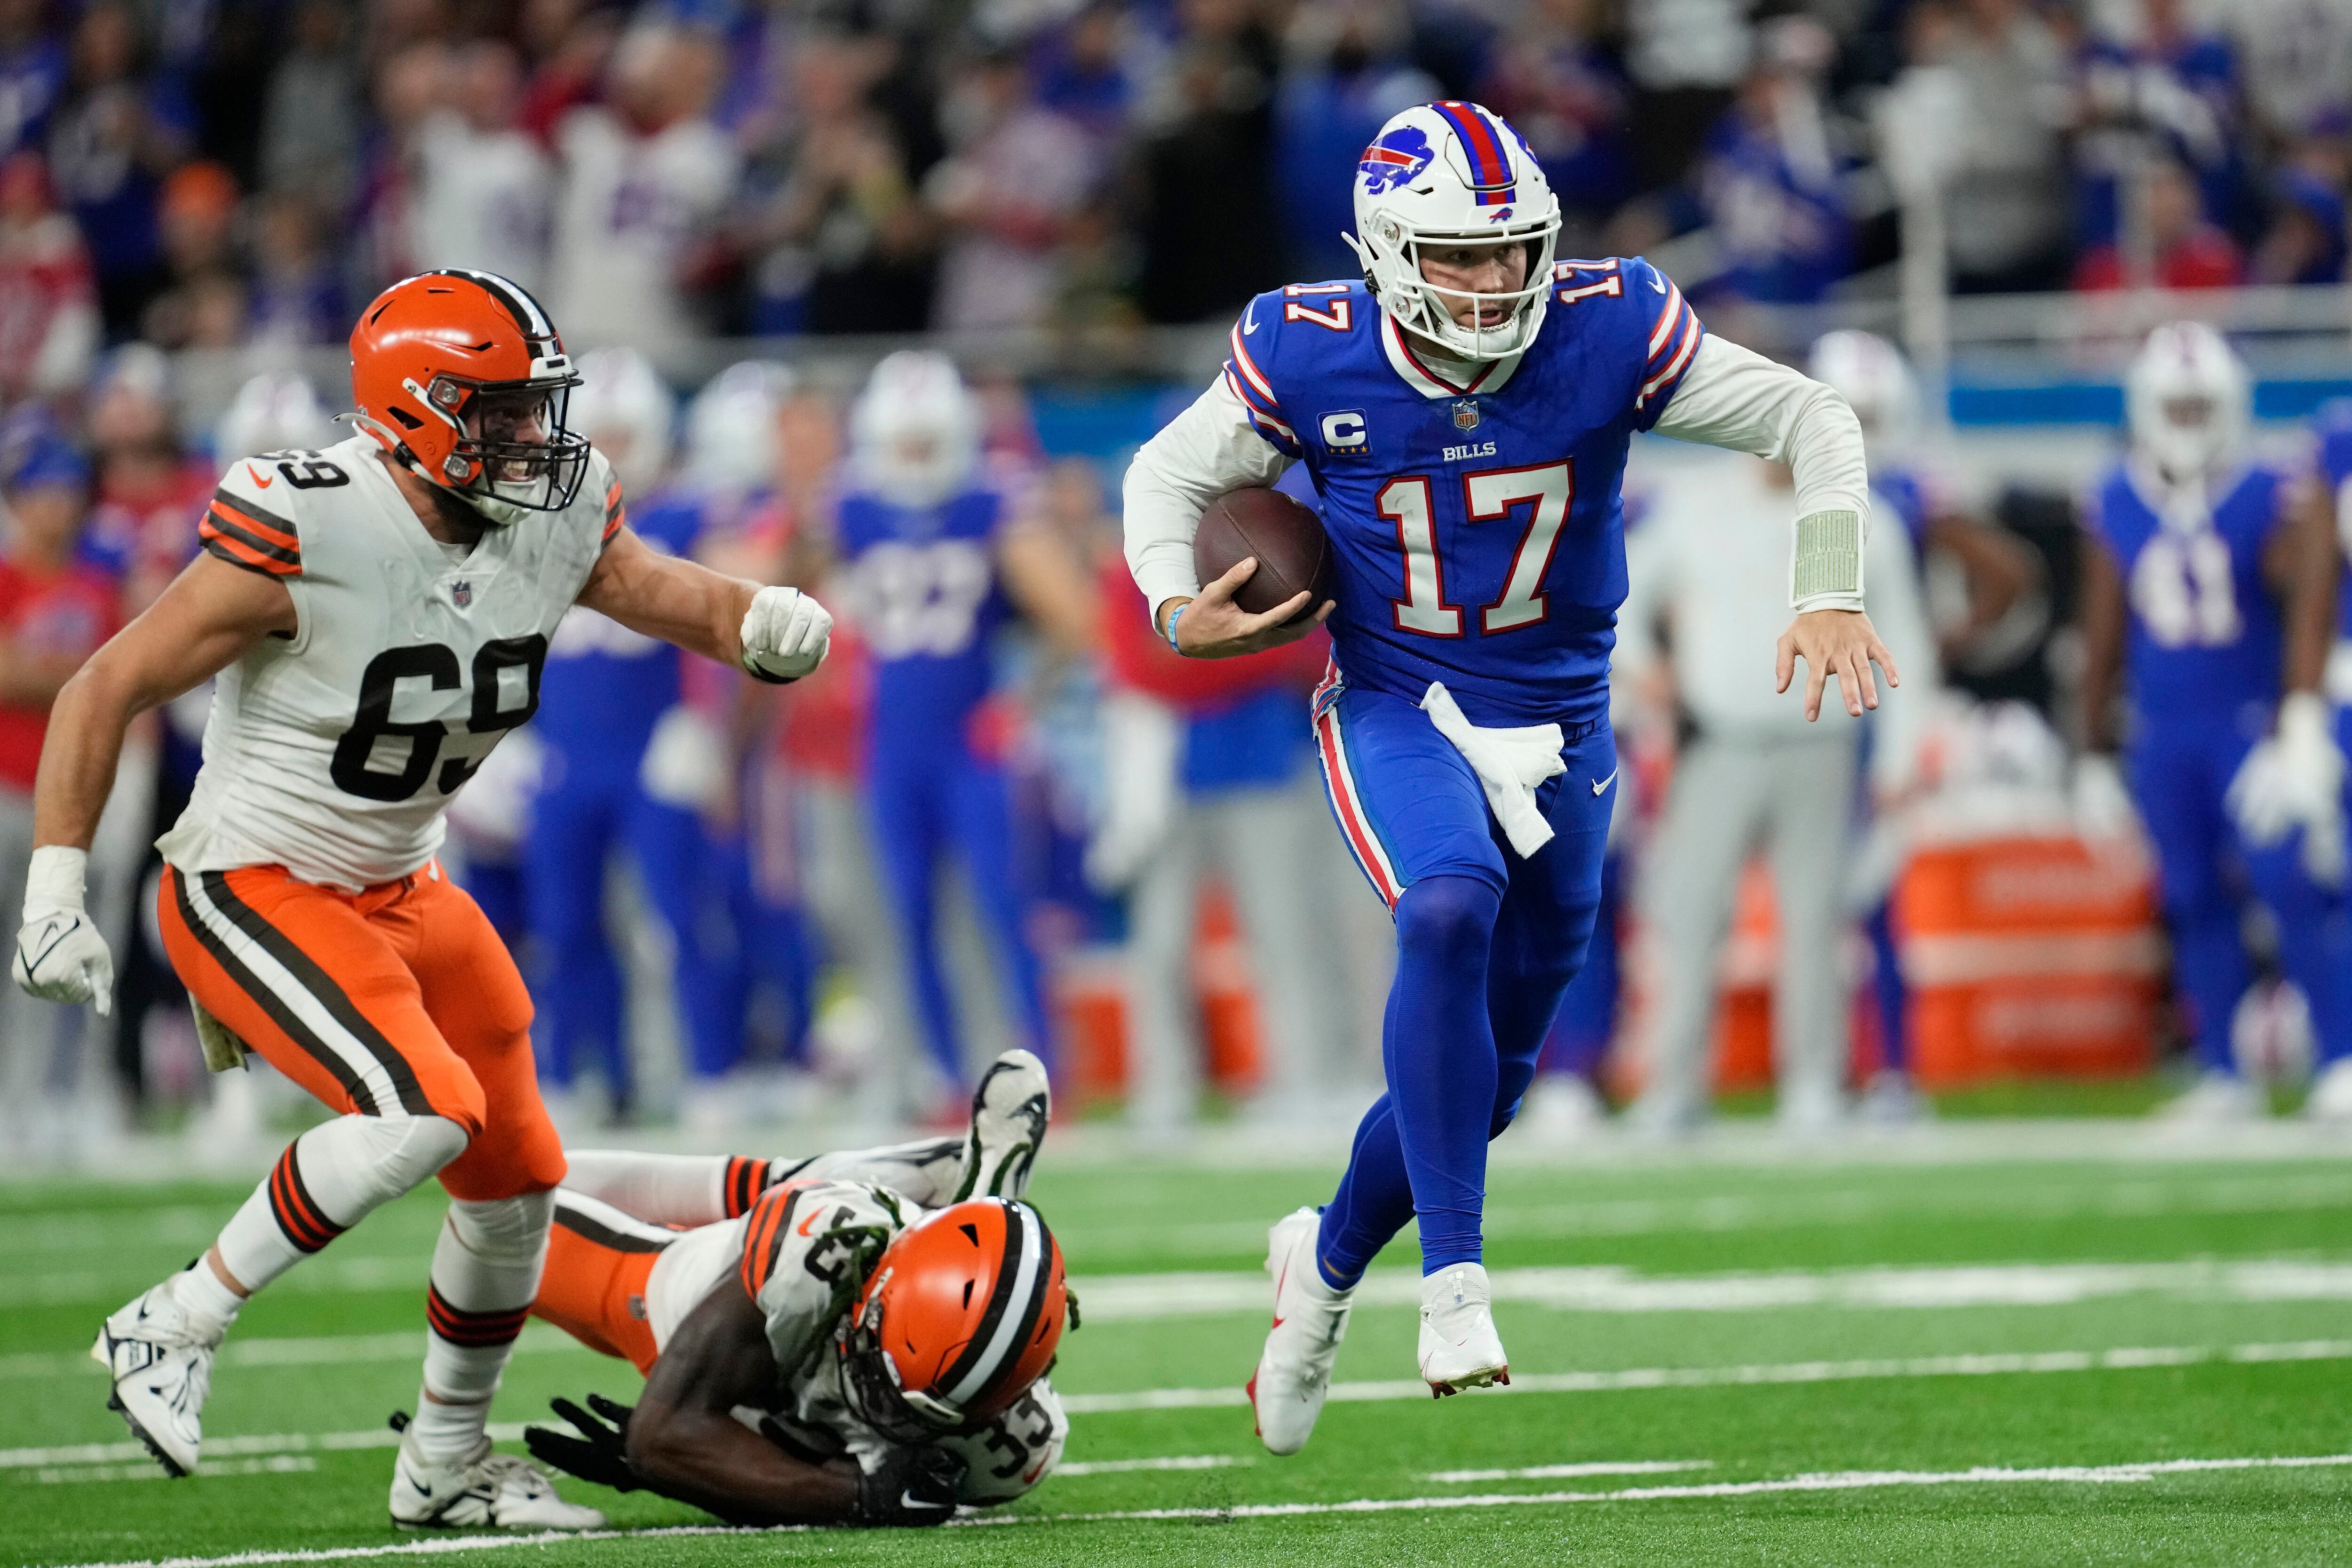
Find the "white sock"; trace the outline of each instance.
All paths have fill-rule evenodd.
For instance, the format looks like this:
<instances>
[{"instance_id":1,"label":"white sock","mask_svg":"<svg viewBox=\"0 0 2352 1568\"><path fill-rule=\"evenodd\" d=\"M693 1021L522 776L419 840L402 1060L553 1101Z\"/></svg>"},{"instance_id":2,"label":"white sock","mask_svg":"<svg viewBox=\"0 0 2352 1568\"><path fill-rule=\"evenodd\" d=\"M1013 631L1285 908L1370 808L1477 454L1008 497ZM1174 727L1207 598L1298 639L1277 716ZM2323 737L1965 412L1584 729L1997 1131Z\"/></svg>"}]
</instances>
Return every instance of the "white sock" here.
<instances>
[{"instance_id":1,"label":"white sock","mask_svg":"<svg viewBox=\"0 0 2352 1568\"><path fill-rule=\"evenodd\" d=\"M660 1154L621 1151L568 1151L564 1189L600 1200L636 1218L656 1224L697 1226L736 1217L747 1211L768 1184L770 1162L742 1157Z\"/></svg>"},{"instance_id":2,"label":"white sock","mask_svg":"<svg viewBox=\"0 0 2352 1568\"><path fill-rule=\"evenodd\" d=\"M475 1402L455 1403L434 1398L421 1385L415 1414L406 1432L414 1439L420 1456L437 1465L459 1466L470 1458L484 1440L489 1400L486 1397Z\"/></svg>"},{"instance_id":3,"label":"white sock","mask_svg":"<svg viewBox=\"0 0 2352 1568\"><path fill-rule=\"evenodd\" d=\"M171 1295L184 1310L226 1326L234 1321L245 1300L221 1280L206 1258L200 1257L188 1269L172 1277L166 1283Z\"/></svg>"}]
</instances>

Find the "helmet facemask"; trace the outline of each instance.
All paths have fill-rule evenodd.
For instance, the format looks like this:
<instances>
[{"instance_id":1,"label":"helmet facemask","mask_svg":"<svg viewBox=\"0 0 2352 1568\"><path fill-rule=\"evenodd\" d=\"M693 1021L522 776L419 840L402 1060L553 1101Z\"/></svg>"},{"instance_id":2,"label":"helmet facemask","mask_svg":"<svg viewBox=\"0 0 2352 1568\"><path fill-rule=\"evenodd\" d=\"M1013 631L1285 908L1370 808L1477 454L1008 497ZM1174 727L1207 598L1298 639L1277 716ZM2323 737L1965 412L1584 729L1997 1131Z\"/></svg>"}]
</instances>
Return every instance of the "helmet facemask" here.
<instances>
[{"instance_id":1,"label":"helmet facemask","mask_svg":"<svg viewBox=\"0 0 2352 1568\"><path fill-rule=\"evenodd\" d=\"M1530 222L1479 232L1421 232L1395 211L1377 211L1358 236L1342 235L1364 265L1367 283L1384 308L1400 324L1461 358L1480 361L1500 360L1524 352L1536 340L1548 304L1560 220L1556 202ZM1442 286L1428 279L1422 268L1423 249L1524 245L1528 268L1519 288L1499 293L1475 292ZM1465 327L1456 320L1451 306L1467 299L1479 302L1476 324Z\"/></svg>"},{"instance_id":2,"label":"helmet facemask","mask_svg":"<svg viewBox=\"0 0 2352 1568\"><path fill-rule=\"evenodd\" d=\"M536 368L545 372L517 382L478 383L444 374L422 388L411 378L402 384L416 402L456 431L456 438L438 472L425 474L428 479L467 499L491 523L511 523L523 512L561 510L572 504L585 476L591 443L565 426L571 390L581 384L567 360L556 357Z\"/></svg>"}]
</instances>

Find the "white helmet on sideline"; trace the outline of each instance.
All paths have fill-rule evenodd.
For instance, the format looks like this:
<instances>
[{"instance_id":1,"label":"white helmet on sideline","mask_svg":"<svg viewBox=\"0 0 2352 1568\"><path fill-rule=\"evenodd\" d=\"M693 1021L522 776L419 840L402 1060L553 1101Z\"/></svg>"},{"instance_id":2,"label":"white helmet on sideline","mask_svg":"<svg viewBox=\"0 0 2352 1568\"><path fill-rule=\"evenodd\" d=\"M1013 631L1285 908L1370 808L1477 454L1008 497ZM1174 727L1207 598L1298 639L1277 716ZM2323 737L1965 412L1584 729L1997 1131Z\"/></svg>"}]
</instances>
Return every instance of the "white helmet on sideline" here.
<instances>
[{"instance_id":1,"label":"white helmet on sideline","mask_svg":"<svg viewBox=\"0 0 2352 1568\"><path fill-rule=\"evenodd\" d=\"M250 377L241 387L215 429L215 459L221 465L266 452L321 447L336 440L337 433L309 379L292 370L266 371Z\"/></svg>"},{"instance_id":2,"label":"white helmet on sideline","mask_svg":"<svg viewBox=\"0 0 2352 1568\"><path fill-rule=\"evenodd\" d=\"M652 488L666 473L670 460L676 412L672 392L646 359L632 348L614 348L584 354L576 363L583 383L572 395L567 423L607 458L626 495L636 496Z\"/></svg>"},{"instance_id":3,"label":"white helmet on sideline","mask_svg":"<svg viewBox=\"0 0 2352 1568\"><path fill-rule=\"evenodd\" d=\"M1839 330L1822 335L1811 347L1809 366L1811 375L1843 395L1861 425L1871 468L1877 468L1885 459L1903 454L1918 439L1922 405L1917 385L1902 353L1892 342L1877 334L1857 330Z\"/></svg>"},{"instance_id":4,"label":"white helmet on sideline","mask_svg":"<svg viewBox=\"0 0 2352 1568\"><path fill-rule=\"evenodd\" d=\"M953 363L942 353L901 350L878 363L851 416L852 469L860 484L890 503L914 508L938 506L964 487L979 461L982 437L982 412Z\"/></svg>"},{"instance_id":5,"label":"white helmet on sideline","mask_svg":"<svg viewBox=\"0 0 2352 1568\"><path fill-rule=\"evenodd\" d=\"M694 399L688 410L687 471L696 481L725 490L745 492L776 484L779 466L778 415L795 386L792 372L778 363L756 360L740 362L719 373Z\"/></svg>"},{"instance_id":6,"label":"white helmet on sideline","mask_svg":"<svg viewBox=\"0 0 2352 1568\"><path fill-rule=\"evenodd\" d=\"M1525 351L1537 338L1553 285L1552 266L1561 220L1559 203L1526 142L1501 117L1475 103L1448 100L1409 108L1391 119L1361 155L1354 192L1356 235L1343 237L1356 252L1378 301L1399 323L1460 356L1476 360L1498 360ZM1524 286L1510 293L1469 295L1435 287L1421 275L1419 247L1435 243L1526 244L1529 254ZM1448 308L1444 295L1504 304L1507 314L1494 326L1460 327Z\"/></svg>"},{"instance_id":7,"label":"white helmet on sideline","mask_svg":"<svg viewBox=\"0 0 2352 1568\"><path fill-rule=\"evenodd\" d=\"M2175 321L2156 327L2127 371L2126 384L2128 422L2133 443L2175 484L2214 472L2245 443L2252 419L2252 386L2245 364L2218 331L2200 321Z\"/></svg>"}]
</instances>

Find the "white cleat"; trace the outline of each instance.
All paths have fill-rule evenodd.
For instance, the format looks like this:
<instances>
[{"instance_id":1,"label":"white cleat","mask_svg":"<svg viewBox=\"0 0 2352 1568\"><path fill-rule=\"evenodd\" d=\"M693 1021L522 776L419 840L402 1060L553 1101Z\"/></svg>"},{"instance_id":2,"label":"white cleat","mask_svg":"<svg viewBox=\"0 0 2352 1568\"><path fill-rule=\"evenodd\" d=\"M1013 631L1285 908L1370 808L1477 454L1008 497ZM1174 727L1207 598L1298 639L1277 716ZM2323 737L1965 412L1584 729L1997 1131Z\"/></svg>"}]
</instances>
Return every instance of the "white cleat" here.
<instances>
[{"instance_id":1,"label":"white cleat","mask_svg":"<svg viewBox=\"0 0 2352 1568\"><path fill-rule=\"evenodd\" d=\"M1247 1386L1258 1435L1270 1453L1285 1456L1298 1452L1308 1439L1324 1404L1338 1351L1347 1331L1353 1290L1336 1291L1321 1278L1315 1253L1320 1216L1314 1207L1303 1207L1276 1223L1270 1230L1267 1268L1276 1282L1273 1321L1259 1363Z\"/></svg>"},{"instance_id":2,"label":"white cleat","mask_svg":"<svg viewBox=\"0 0 2352 1568\"><path fill-rule=\"evenodd\" d=\"M2210 1071L2204 1073L2189 1089L2158 1108L2155 1114L2158 1120L2182 1126L2217 1126L2244 1123L2263 1120L2269 1110L2261 1090L2235 1074Z\"/></svg>"},{"instance_id":3,"label":"white cleat","mask_svg":"<svg viewBox=\"0 0 2352 1568\"><path fill-rule=\"evenodd\" d=\"M91 1351L91 1358L108 1368L114 1381L108 1402L171 1478L189 1476L197 1468L202 1440L201 1412L208 1395L213 1357L226 1332L223 1323L183 1307L165 1282L156 1285L104 1321Z\"/></svg>"},{"instance_id":4,"label":"white cleat","mask_svg":"<svg viewBox=\"0 0 2352 1568\"><path fill-rule=\"evenodd\" d=\"M1050 1117L1050 1085L1044 1064L1028 1050L1016 1048L1003 1052L990 1065L974 1094L966 1144L964 1174L955 1202L987 1195L1018 1199L1024 1194L1034 1161L1046 1131Z\"/></svg>"},{"instance_id":5,"label":"white cleat","mask_svg":"<svg viewBox=\"0 0 2352 1568\"><path fill-rule=\"evenodd\" d=\"M1488 1279L1482 1265L1474 1263L1449 1266L1423 1279L1418 1356L1421 1374L1436 1398L1468 1389L1509 1383L1507 1357L1492 1320Z\"/></svg>"},{"instance_id":6,"label":"white cleat","mask_svg":"<svg viewBox=\"0 0 2352 1568\"><path fill-rule=\"evenodd\" d=\"M495 1452L487 1436L466 1463L438 1466L419 1454L413 1432L401 1442L390 1494L390 1511L394 1524L404 1529L446 1528L585 1531L604 1528L608 1521L598 1510L562 1500L549 1477L523 1458Z\"/></svg>"},{"instance_id":7,"label":"white cleat","mask_svg":"<svg viewBox=\"0 0 2352 1568\"><path fill-rule=\"evenodd\" d=\"M2352 1125L2352 1057L2335 1061L2322 1069L2314 1082L2303 1108L2303 1115L2307 1119L2336 1125Z\"/></svg>"}]
</instances>

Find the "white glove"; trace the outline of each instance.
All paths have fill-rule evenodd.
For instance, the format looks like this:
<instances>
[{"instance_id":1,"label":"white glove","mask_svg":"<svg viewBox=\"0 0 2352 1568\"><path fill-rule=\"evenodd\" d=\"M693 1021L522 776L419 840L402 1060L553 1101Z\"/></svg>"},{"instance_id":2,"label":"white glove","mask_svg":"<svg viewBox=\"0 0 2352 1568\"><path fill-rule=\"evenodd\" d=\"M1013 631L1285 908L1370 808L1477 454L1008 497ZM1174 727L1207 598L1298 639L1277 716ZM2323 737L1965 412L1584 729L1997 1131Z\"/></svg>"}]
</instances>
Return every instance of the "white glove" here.
<instances>
[{"instance_id":1,"label":"white glove","mask_svg":"<svg viewBox=\"0 0 2352 1568\"><path fill-rule=\"evenodd\" d=\"M113 966L108 945L84 910L85 850L65 846L46 846L34 850L28 872L26 899L13 965L14 977L20 987L37 998L71 1005L92 1002L100 1016L110 1016Z\"/></svg>"},{"instance_id":2,"label":"white glove","mask_svg":"<svg viewBox=\"0 0 2352 1568\"><path fill-rule=\"evenodd\" d=\"M2293 692L2281 703L2275 733L2252 750L2230 785L2225 800L2246 840L2259 847L2277 844L2299 826L2305 831L2301 854L2306 871L2327 886L2340 886L2346 874L2345 759L2332 734L2328 704L2318 693Z\"/></svg>"},{"instance_id":3,"label":"white glove","mask_svg":"<svg viewBox=\"0 0 2352 1568\"><path fill-rule=\"evenodd\" d=\"M1089 882L1100 891L1115 892L1130 885L1162 849L1175 823L1179 802L1177 773L1183 729L1176 714L1161 703L1134 692L1114 691L1101 704L1105 795L1103 812L1086 849L1084 868Z\"/></svg>"},{"instance_id":4,"label":"white glove","mask_svg":"<svg viewBox=\"0 0 2352 1568\"><path fill-rule=\"evenodd\" d=\"M705 714L681 702L667 709L657 721L639 766L639 782L647 797L687 810L700 811L717 800L725 785L728 773L727 746L718 726Z\"/></svg>"},{"instance_id":5,"label":"white glove","mask_svg":"<svg viewBox=\"0 0 2352 1568\"><path fill-rule=\"evenodd\" d=\"M2072 790L2072 808L2077 832L2084 840L2095 843L2121 839L2138 839L2141 830L2139 817L2114 756L2098 753L2084 753L2074 762Z\"/></svg>"},{"instance_id":6,"label":"white glove","mask_svg":"<svg viewBox=\"0 0 2352 1568\"><path fill-rule=\"evenodd\" d=\"M833 616L811 596L787 585L761 588L747 611L740 631L744 668L757 679L778 682L799 679L815 670L828 652Z\"/></svg>"}]
</instances>

